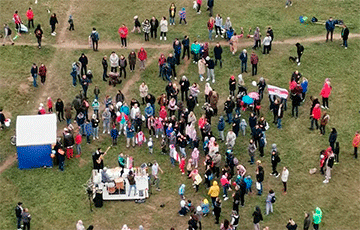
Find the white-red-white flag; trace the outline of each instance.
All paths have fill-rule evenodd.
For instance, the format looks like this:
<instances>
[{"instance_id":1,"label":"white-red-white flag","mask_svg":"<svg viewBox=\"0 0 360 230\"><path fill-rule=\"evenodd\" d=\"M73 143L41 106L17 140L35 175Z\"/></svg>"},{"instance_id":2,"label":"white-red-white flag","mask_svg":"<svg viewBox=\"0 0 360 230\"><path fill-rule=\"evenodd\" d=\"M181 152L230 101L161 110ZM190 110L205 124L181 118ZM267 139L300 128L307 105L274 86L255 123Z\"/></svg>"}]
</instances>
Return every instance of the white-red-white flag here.
<instances>
[{"instance_id":1,"label":"white-red-white flag","mask_svg":"<svg viewBox=\"0 0 360 230\"><path fill-rule=\"evenodd\" d=\"M269 94L271 95L275 95L281 98L287 99L287 98L289 94L287 90L283 88L275 87L277 86L267 85L268 91Z\"/></svg>"}]
</instances>

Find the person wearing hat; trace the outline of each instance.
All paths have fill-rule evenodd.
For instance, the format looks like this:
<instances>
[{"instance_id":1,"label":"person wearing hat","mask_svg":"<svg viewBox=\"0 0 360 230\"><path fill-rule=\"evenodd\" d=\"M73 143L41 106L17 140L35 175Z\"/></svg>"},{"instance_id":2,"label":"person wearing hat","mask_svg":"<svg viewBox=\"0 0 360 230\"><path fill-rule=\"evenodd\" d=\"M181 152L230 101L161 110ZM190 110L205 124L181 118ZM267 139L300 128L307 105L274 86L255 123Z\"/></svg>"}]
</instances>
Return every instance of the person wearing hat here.
<instances>
[{"instance_id":1,"label":"person wearing hat","mask_svg":"<svg viewBox=\"0 0 360 230\"><path fill-rule=\"evenodd\" d=\"M17 220L17 229L20 230L21 230L21 224L23 209L22 204L23 204L22 202L18 202L18 203L15 209L15 212Z\"/></svg>"}]
</instances>

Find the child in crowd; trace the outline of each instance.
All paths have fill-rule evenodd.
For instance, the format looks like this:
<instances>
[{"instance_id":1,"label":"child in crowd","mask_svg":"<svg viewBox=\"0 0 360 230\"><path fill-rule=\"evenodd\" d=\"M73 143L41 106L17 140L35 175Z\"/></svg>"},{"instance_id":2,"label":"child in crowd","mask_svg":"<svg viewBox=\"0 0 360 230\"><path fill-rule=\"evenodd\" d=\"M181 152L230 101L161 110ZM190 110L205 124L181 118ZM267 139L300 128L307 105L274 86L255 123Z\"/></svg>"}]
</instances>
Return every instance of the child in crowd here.
<instances>
[{"instance_id":1,"label":"child in crowd","mask_svg":"<svg viewBox=\"0 0 360 230\"><path fill-rule=\"evenodd\" d=\"M48 112L51 113L53 112L53 108L52 110L53 106L53 103L51 98L49 96L47 99Z\"/></svg>"},{"instance_id":2,"label":"child in crowd","mask_svg":"<svg viewBox=\"0 0 360 230\"><path fill-rule=\"evenodd\" d=\"M185 167L186 161L185 163L186 159L183 157L182 156L179 166L180 170L182 174L185 174Z\"/></svg>"},{"instance_id":3,"label":"child in crowd","mask_svg":"<svg viewBox=\"0 0 360 230\"><path fill-rule=\"evenodd\" d=\"M113 146L116 146L117 144L117 138L119 134L118 135L118 130L117 130L115 125L113 125L113 127L111 131L112 143Z\"/></svg>"},{"instance_id":4,"label":"child in crowd","mask_svg":"<svg viewBox=\"0 0 360 230\"><path fill-rule=\"evenodd\" d=\"M178 192L180 196L181 200L185 200L185 194L184 196L185 192L185 184L181 184L180 188L179 186L179 191Z\"/></svg>"},{"instance_id":5,"label":"child in crowd","mask_svg":"<svg viewBox=\"0 0 360 230\"><path fill-rule=\"evenodd\" d=\"M149 153L152 154L153 152L153 142L151 137L150 136L148 143L147 144L149 149Z\"/></svg>"},{"instance_id":6,"label":"child in crowd","mask_svg":"<svg viewBox=\"0 0 360 230\"><path fill-rule=\"evenodd\" d=\"M193 149L192 156L192 162L194 166L195 164L195 168L198 168L199 152L199 151L196 147Z\"/></svg>"}]
</instances>

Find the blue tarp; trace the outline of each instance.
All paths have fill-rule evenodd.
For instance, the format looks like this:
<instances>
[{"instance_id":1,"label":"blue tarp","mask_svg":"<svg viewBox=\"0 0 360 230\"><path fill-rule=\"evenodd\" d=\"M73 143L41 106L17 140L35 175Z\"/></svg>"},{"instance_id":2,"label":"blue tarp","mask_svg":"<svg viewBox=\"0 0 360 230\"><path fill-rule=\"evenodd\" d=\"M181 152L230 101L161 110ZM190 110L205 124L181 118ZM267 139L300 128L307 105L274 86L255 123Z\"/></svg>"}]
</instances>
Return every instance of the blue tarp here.
<instances>
[{"instance_id":1,"label":"blue tarp","mask_svg":"<svg viewBox=\"0 0 360 230\"><path fill-rule=\"evenodd\" d=\"M49 144L50 145L46 145L24 146L17 146L18 160L18 165L19 169L26 169L44 167L44 166L48 167L52 167L53 165L51 156L51 145Z\"/></svg>"}]
</instances>

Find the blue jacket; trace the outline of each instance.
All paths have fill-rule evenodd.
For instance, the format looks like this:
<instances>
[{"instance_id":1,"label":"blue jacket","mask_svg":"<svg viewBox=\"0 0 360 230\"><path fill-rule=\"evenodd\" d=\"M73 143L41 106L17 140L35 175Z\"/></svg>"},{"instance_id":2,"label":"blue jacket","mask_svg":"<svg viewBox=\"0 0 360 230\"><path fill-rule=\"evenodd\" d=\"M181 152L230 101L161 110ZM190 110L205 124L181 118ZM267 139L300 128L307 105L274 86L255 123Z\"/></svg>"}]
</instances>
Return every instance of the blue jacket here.
<instances>
[{"instance_id":1,"label":"blue jacket","mask_svg":"<svg viewBox=\"0 0 360 230\"><path fill-rule=\"evenodd\" d=\"M213 7L214 5L214 0L208 0L208 7Z\"/></svg>"},{"instance_id":2,"label":"blue jacket","mask_svg":"<svg viewBox=\"0 0 360 230\"><path fill-rule=\"evenodd\" d=\"M229 40L230 40L234 33L234 31L232 28L231 30L227 30L226 33Z\"/></svg>"},{"instance_id":3,"label":"blue jacket","mask_svg":"<svg viewBox=\"0 0 360 230\"><path fill-rule=\"evenodd\" d=\"M246 184L246 188L249 189L251 188L252 184L252 179L248 177L246 177L245 176L244 181Z\"/></svg>"},{"instance_id":4,"label":"blue jacket","mask_svg":"<svg viewBox=\"0 0 360 230\"><path fill-rule=\"evenodd\" d=\"M154 111L151 105L149 107L148 105L145 109L145 117L147 118L153 115L154 115Z\"/></svg>"},{"instance_id":5,"label":"blue jacket","mask_svg":"<svg viewBox=\"0 0 360 230\"><path fill-rule=\"evenodd\" d=\"M325 26L327 31L333 31L335 27L335 24L338 24L338 21L336 20L331 20L333 21L327 20Z\"/></svg>"},{"instance_id":6,"label":"blue jacket","mask_svg":"<svg viewBox=\"0 0 360 230\"><path fill-rule=\"evenodd\" d=\"M77 73L76 67L74 65L72 68L72 72L70 74L72 77L76 77Z\"/></svg>"},{"instance_id":7,"label":"blue jacket","mask_svg":"<svg viewBox=\"0 0 360 230\"><path fill-rule=\"evenodd\" d=\"M225 127L225 122L223 116L220 116L218 124L218 130L220 131L224 131Z\"/></svg>"},{"instance_id":8,"label":"blue jacket","mask_svg":"<svg viewBox=\"0 0 360 230\"><path fill-rule=\"evenodd\" d=\"M188 47L189 45L189 39L184 39L182 40L182 44L184 47Z\"/></svg>"},{"instance_id":9,"label":"blue jacket","mask_svg":"<svg viewBox=\"0 0 360 230\"><path fill-rule=\"evenodd\" d=\"M178 45L174 45L174 53L177 54L181 54L181 44L179 43Z\"/></svg>"},{"instance_id":10,"label":"blue jacket","mask_svg":"<svg viewBox=\"0 0 360 230\"><path fill-rule=\"evenodd\" d=\"M248 57L247 53L245 56L243 52L242 52L239 57L242 63L246 63L248 58Z\"/></svg>"},{"instance_id":11,"label":"blue jacket","mask_svg":"<svg viewBox=\"0 0 360 230\"><path fill-rule=\"evenodd\" d=\"M85 133L87 136L91 136L92 135L93 127L92 129L92 124L91 123L87 123L86 125L85 123L84 130L85 128Z\"/></svg>"},{"instance_id":12,"label":"blue jacket","mask_svg":"<svg viewBox=\"0 0 360 230\"><path fill-rule=\"evenodd\" d=\"M76 117L76 121L78 125L79 126L83 125L85 121L85 116L84 115L80 117L78 116Z\"/></svg>"},{"instance_id":13,"label":"blue jacket","mask_svg":"<svg viewBox=\"0 0 360 230\"><path fill-rule=\"evenodd\" d=\"M116 139L118 136L118 132L116 128L112 129L110 134L113 139Z\"/></svg>"},{"instance_id":14,"label":"blue jacket","mask_svg":"<svg viewBox=\"0 0 360 230\"><path fill-rule=\"evenodd\" d=\"M179 195L184 195L185 193L185 184L182 184L179 188L179 192L178 190Z\"/></svg>"},{"instance_id":15,"label":"blue jacket","mask_svg":"<svg viewBox=\"0 0 360 230\"><path fill-rule=\"evenodd\" d=\"M301 92L306 93L308 89L308 81L304 81L306 82L302 82L301 85L301 86L303 90L303 91Z\"/></svg>"}]
</instances>

